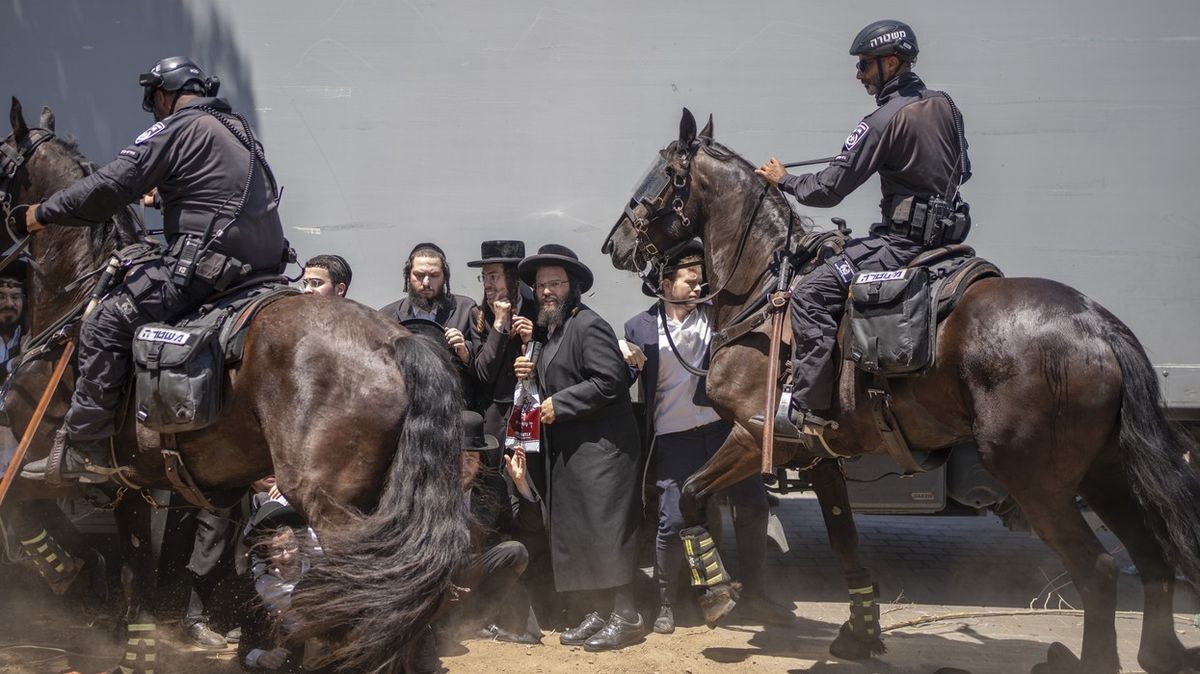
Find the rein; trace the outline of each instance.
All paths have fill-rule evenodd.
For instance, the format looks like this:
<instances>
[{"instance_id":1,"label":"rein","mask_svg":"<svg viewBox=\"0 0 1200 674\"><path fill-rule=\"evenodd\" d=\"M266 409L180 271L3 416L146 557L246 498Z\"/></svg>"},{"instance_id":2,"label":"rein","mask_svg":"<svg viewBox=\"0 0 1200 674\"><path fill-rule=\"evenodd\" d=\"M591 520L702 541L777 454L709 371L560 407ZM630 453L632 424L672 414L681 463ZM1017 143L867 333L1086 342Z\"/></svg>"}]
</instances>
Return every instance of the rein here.
<instances>
[{"instance_id":1,"label":"rein","mask_svg":"<svg viewBox=\"0 0 1200 674\"><path fill-rule=\"evenodd\" d=\"M663 327L664 332L669 347L675 356L677 361L686 371L695 376L704 377L708 375L709 369L693 366L684 359L678 349L671 335L670 327L665 312L665 306L659 303L659 319Z\"/></svg>"}]
</instances>

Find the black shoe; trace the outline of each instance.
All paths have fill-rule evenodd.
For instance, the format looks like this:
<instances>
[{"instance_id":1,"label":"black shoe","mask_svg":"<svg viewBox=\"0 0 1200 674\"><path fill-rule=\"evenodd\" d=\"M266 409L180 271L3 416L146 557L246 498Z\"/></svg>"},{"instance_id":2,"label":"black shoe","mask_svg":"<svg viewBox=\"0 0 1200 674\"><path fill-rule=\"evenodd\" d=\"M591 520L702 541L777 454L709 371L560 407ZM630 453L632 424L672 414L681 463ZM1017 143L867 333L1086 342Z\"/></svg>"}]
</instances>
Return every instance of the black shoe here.
<instances>
[{"instance_id":1,"label":"black shoe","mask_svg":"<svg viewBox=\"0 0 1200 674\"><path fill-rule=\"evenodd\" d=\"M661 606L657 617L653 624L653 632L660 634L672 634L675 630L675 621L673 613L673 609L670 604Z\"/></svg>"},{"instance_id":2,"label":"black shoe","mask_svg":"<svg viewBox=\"0 0 1200 674\"><path fill-rule=\"evenodd\" d=\"M741 618L749 621L766 625L785 627L794 627L796 623L796 616L788 607L778 604L759 594L749 594L742 597L735 609L736 614Z\"/></svg>"},{"instance_id":3,"label":"black shoe","mask_svg":"<svg viewBox=\"0 0 1200 674\"><path fill-rule=\"evenodd\" d=\"M205 648L224 648L227 644L226 638L212 630L204 621L198 621L184 626L184 634L187 641L191 644Z\"/></svg>"},{"instance_id":4,"label":"black shoe","mask_svg":"<svg viewBox=\"0 0 1200 674\"><path fill-rule=\"evenodd\" d=\"M90 469L97 466L105 469L103 457L107 456L107 440L78 441L69 439L64 427L56 433L50 454L46 458L23 465L21 476L27 479L42 480L53 486L76 481L88 484L97 484L107 482L108 476ZM53 466L55 457L61 457L61 466Z\"/></svg>"},{"instance_id":5,"label":"black shoe","mask_svg":"<svg viewBox=\"0 0 1200 674\"><path fill-rule=\"evenodd\" d=\"M644 622L639 614L636 622L630 622L614 612L602 629L584 642L584 650L591 652L617 650L644 640L645 633Z\"/></svg>"},{"instance_id":6,"label":"black shoe","mask_svg":"<svg viewBox=\"0 0 1200 674\"><path fill-rule=\"evenodd\" d=\"M588 614L578 626L567 630L561 633L559 640L562 645L581 645L594 635L600 631L606 626L605 622L595 611Z\"/></svg>"},{"instance_id":7,"label":"black shoe","mask_svg":"<svg viewBox=\"0 0 1200 674\"><path fill-rule=\"evenodd\" d=\"M224 638L228 644L239 644L242 634L242 627L236 627L225 633Z\"/></svg>"}]
</instances>

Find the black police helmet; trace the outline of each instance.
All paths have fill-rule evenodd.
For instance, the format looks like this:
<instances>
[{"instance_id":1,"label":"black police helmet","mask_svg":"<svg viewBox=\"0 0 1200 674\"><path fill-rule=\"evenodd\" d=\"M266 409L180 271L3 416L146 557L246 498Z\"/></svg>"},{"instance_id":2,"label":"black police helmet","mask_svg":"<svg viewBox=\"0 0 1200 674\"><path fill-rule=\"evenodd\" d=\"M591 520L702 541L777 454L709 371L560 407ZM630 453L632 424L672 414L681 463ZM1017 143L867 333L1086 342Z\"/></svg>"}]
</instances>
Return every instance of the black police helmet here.
<instances>
[{"instance_id":1,"label":"black police helmet","mask_svg":"<svg viewBox=\"0 0 1200 674\"><path fill-rule=\"evenodd\" d=\"M854 38L849 53L856 56L881 56L894 55L906 62L915 61L919 50L915 33L911 27L904 22L889 19L876 21L863 28Z\"/></svg>"},{"instance_id":2,"label":"black police helmet","mask_svg":"<svg viewBox=\"0 0 1200 674\"><path fill-rule=\"evenodd\" d=\"M162 59L152 67L150 71L139 76L139 83L144 89L142 108L147 112L153 112L153 91L159 89L169 92L184 92L204 96L215 96L219 90L220 82L217 77L207 75L200 66L188 57L177 56Z\"/></svg>"}]
</instances>

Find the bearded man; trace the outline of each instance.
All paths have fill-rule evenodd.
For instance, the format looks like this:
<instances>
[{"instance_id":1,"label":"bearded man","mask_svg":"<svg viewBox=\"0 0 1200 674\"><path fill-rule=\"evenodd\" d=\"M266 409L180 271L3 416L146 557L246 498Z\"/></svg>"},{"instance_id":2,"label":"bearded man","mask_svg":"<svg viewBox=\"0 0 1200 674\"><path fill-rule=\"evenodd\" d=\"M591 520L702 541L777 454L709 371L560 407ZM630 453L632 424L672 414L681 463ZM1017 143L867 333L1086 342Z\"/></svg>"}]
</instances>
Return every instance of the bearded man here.
<instances>
[{"instance_id":1,"label":"bearded man","mask_svg":"<svg viewBox=\"0 0 1200 674\"><path fill-rule=\"evenodd\" d=\"M450 271L444 251L434 243L418 243L409 254L404 269L404 286L407 296L382 308L381 312L399 322L419 318L435 322L443 329L445 342L454 355L463 387L464 401L472 400L474 375L469 371L477 350L477 345L470 339L472 318L476 308L475 302L467 297L450 293Z\"/></svg>"},{"instance_id":2,"label":"bearded man","mask_svg":"<svg viewBox=\"0 0 1200 674\"><path fill-rule=\"evenodd\" d=\"M593 651L616 650L644 639L645 623L633 605L632 582L635 569L640 502L639 443L630 400L628 373L611 326L579 300L592 285L594 276L571 249L550 243L518 264L520 278L534 289L539 305L537 325L547 333L546 343L534 362L522 355L515 364L516 375L523 380L535 375L541 398L541 454L547 466L548 494L542 495L548 511L551 558L555 588L567 595L573 627L560 634L560 642Z\"/></svg>"}]
</instances>

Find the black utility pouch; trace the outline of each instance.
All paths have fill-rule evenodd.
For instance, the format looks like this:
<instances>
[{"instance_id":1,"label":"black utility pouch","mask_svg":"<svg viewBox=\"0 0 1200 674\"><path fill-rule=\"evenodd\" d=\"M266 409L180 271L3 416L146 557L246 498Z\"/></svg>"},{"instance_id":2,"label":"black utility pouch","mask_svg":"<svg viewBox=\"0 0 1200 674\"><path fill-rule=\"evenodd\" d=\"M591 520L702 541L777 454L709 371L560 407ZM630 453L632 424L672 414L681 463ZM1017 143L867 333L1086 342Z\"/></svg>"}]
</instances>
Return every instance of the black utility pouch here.
<instances>
[{"instance_id":1,"label":"black utility pouch","mask_svg":"<svg viewBox=\"0 0 1200 674\"><path fill-rule=\"evenodd\" d=\"M214 422L222 407L225 382L224 356L218 341L219 325L210 324L182 327L151 323L139 328L133 343L133 355L136 367L136 414L138 421L152 430L162 433L178 433L202 429Z\"/></svg>"},{"instance_id":2,"label":"black utility pouch","mask_svg":"<svg viewBox=\"0 0 1200 674\"><path fill-rule=\"evenodd\" d=\"M933 361L936 324L931 306L929 277L926 268L906 268L893 271L859 272L850 288L849 327L845 352L859 368L869 373L887 376L917 374L925 370Z\"/></svg>"}]
</instances>

